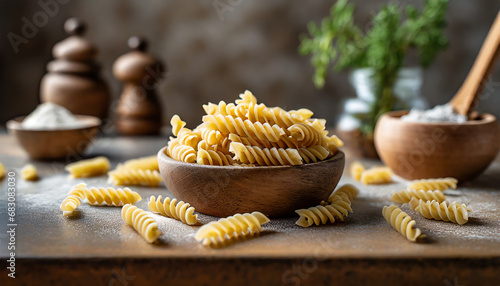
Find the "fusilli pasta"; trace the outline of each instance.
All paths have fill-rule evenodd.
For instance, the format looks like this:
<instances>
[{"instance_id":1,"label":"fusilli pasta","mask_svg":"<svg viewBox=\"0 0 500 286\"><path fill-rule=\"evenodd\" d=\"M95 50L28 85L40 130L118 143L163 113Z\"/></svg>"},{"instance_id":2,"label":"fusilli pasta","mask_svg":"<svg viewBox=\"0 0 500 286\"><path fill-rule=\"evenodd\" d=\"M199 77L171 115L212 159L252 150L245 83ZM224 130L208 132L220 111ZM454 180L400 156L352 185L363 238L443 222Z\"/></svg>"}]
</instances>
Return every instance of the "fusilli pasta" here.
<instances>
[{"instance_id":1,"label":"fusilli pasta","mask_svg":"<svg viewBox=\"0 0 500 286\"><path fill-rule=\"evenodd\" d=\"M269 108L263 104L250 103L248 108L247 117L250 121L255 122L268 123L271 125L277 125L282 128L286 129L294 124L303 122L303 120L299 114L295 113L290 113L280 108Z\"/></svg>"},{"instance_id":2,"label":"fusilli pasta","mask_svg":"<svg viewBox=\"0 0 500 286\"><path fill-rule=\"evenodd\" d=\"M65 198L61 204L60 208L63 212L63 216L70 216L74 211L81 203L81 198L75 195L69 195L69 196Z\"/></svg>"},{"instance_id":3,"label":"fusilli pasta","mask_svg":"<svg viewBox=\"0 0 500 286\"><path fill-rule=\"evenodd\" d=\"M385 184L390 183L392 179L391 180L392 173L391 169L387 167L373 167L373 168L363 171L360 179L363 184Z\"/></svg>"},{"instance_id":4,"label":"fusilli pasta","mask_svg":"<svg viewBox=\"0 0 500 286\"><path fill-rule=\"evenodd\" d=\"M199 223L196 215L194 214L195 208L190 206L190 204L182 201L177 202L175 198L171 200L169 197L166 197L162 203L162 196L160 195L156 200L154 196L151 196L148 205L149 210L155 213L158 213L165 216L179 220L184 223L190 225L195 225Z\"/></svg>"},{"instance_id":5,"label":"fusilli pasta","mask_svg":"<svg viewBox=\"0 0 500 286\"><path fill-rule=\"evenodd\" d=\"M172 132L174 136L178 136L179 132L186 126L186 122L182 121L178 115L174 115L171 119L170 123L172 127Z\"/></svg>"},{"instance_id":6,"label":"fusilli pasta","mask_svg":"<svg viewBox=\"0 0 500 286\"><path fill-rule=\"evenodd\" d=\"M234 164L234 161L231 156L220 151L207 150L199 149L197 155L197 163L201 165L212 165L225 166Z\"/></svg>"},{"instance_id":7,"label":"fusilli pasta","mask_svg":"<svg viewBox=\"0 0 500 286\"><path fill-rule=\"evenodd\" d=\"M218 220L202 226L197 232L195 236L195 239L205 245L216 244L222 242L228 238L238 237L242 236L251 235L262 231L261 225L269 222L269 218L257 211L252 213L238 214L224 218Z\"/></svg>"},{"instance_id":8,"label":"fusilli pasta","mask_svg":"<svg viewBox=\"0 0 500 286\"><path fill-rule=\"evenodd\" d=\"M254 146L246 146L240 143L230 143L230 151L235 154L235 158L243 163L256 163L260 165L272 166L283 165L298 165L303 164L302 159L299 153L296 149L290 149L292 148L285 149L279 148L281 149L274 148L268 149L266 148L262 149L258 147Z\"/></svg>"},{"instance_id":9,"label":"fusilli pasta","mask_svg":"<svg viewBox=\"0 0 500 286\"><path fill-rule=\"evenodd\" d=\"M329 149L319 145L315 145L307 148L299 148L298 150L299 154L303 160L304 162L308 163L321 161L325 159L329 156L330 152Z\"/></svg>"},{"instance_id":10,"label":"fusilli pasta","mask_svg":"<svg viewBox=\"0 0 500 286\"><path fill-rule=\"evenodd\" d=\"M126 161L117 168L131 169L154 170L159 171L159 167L157 158L156 154L152 156L144 157L128 160Z\"/></svg>"},{"instance_id":11,"label":"fusilli pasta","mask_svg":"<svg viewBox=\"0 0 500 286\"><path fill-rule=\"evenodd\" d=\"M444 201L445 200L445 196L442 191L437 190L435 191L430 191L418 190L420 191L412 190L403 190L399 192L395 192L392 196L390 200L396 203L402 204L407 203L409 203L412 198L423 199L421 200L428 201L435 200L439 202L439 203Z\"/></svg>"},{"instance_id":12,"label":"fusilli pasta","mask_svg":"<svg viewBox=\"0 0 500 286\"><path fill-rule=\"evenodd\" d=\"M278 107L268 107L264 104L258 104L254 95L247 89L233 104L221 101L217 104L209 103L203 106L207 115L203 116L202 123L192 130L185 128L186 124L178 115L174 115L171 120L172 130L174 137L170 137L165 153L173 159L189 163L222 166L230 165L237 166L272 165L292 165L317 162L325 160L337 153L339 147L343 146L343 142L335 135L329 136L326 128L326 119L311 118L313 114L309 109L292 110L288 111ZM237 144L231 147L232 142Z\"/></svg>"},{"instance_id":13,"label":"fusilli pasta","mask_svg":"<svg viewBox=\"0 0 500 286\"><path fill-rule=\"evenodd\" d=\"M123 206L121 214L123 219L127 224L131 226L149 243L154 243L161 234L160 230L158 229L158 225L156 221L151 217L147 213L147 212L133 205L127 204Z\"/></svg>"},{"instance_id":14,"label":"fusilli pasta","mask_svg":"<svg viewBox=\"0 0 500 286\"><path fill-rule=\"evenodd\" d=\"M357 181L360 181L362 173L365 171L365 168L360 162L356 161L350 165L350 173L353 178Z\"/></svg>"},{"instance_id":15,"label":"fusilli pasta","mask_svg":"<svg viewBox=\"0 0 500 286\"><path fill-rule=\"evenodd\" d=\"M408 187L408 189L417 190L431 191L435 190L439 190L443 191L449 188L451 188L456 189L458 181L454 178L448 177L447 178L429 179L418 180L412 181Z\"/></svg>"},{"instance_id":16,"label":"fusilli pasta","mask_svg":"<svg viewBox=\"0 0 500 286\"><path fill-rule=\"evenodd\" d=\"M282 128L277 125L272 126L268 123L252 122L248 120L244 120L239 117L235 118L231 116L224 116L219 114L218 116L208 115L203 116L203 121L208 129L217 130L224 134L234 133L241 136L246 136L260 139L261 140L268 140L276 143L285 132Z\"/></svg>"},{"instance_id":17,"label":"fusilli pasta","mask_svg":"<svg viewBox=\"0 0 500 286\"><path fill-rule=\"evenodd\" d=\"M430 201L419 200L413 197L410 201L410 206L413 210L417 211L422 214L425 218L446 221L450 221L462 225L468 222L468 207L464 204L459 204L455 202L449 205L445 201L440 203L434 200Z\"/></svg>"},{"instance_id":18,"label":"fusilli pasta","mask_svg":"<svg viewBox=\"0 0 500 286\"><path fill-rule=\"evenodd\" d=\"M351 184L346 184L340 187L332 193L332 195L328 198L328 202L330 202L331 203L334 199L333 195L344 196L349 200L351 201L353 200L359 195L359 191L356 187Z\"/></svg>"},{"instance_id":19,"label":"fusilli pasta","mask_svg":"<svg viewBox=\"0 0 500 286\"><path fill-rule=\"evenodd\" d=\"M129 185L133 185L154 187L158 186L162 180L162 178L159 172L155 170L129 169L118 169L108 173L108 183L122 186Z\"/></svg>"},{"instance_id":20,"label":"fusilli pasta","mask_svg":"<svg viewBox=\"0 0 500 286\"><path fill-rule=\"evenodd\" d=\"M21 170L21 175L24 180L31 181L36 181L39 179L38 172L34 165L30 164L26 164Z\"/></svg>"},{"instance_id":21,"label":"fusilli pasta","mask_svg":"<svg viewBox=\"0 0 500 286\"><path fill-rule=\"evenodd\" d=\"M78 184L72 188L68 194L69 196L73 195L78 197L83 200L87 203L91 205L104 206L122 206L126 204L134 204L142 199L138 193L127 188L121 189L120 188L116 189L110 187L106 188L102 187L98 188L93 187L89 188L84 184Z\"/></svg>"},{"instance_id":22,"label":"fusilli pasta","mask_svg":"<svg viewBox=\"0 0 500 286\"><path fill-rule=\"evenodd\" d=\"M170 140L169 143L167 150L168 151L168 155L174 159L185 162L189 163L193 163L196 162L197 157L197 153L195 149L193 147L184 145L180 145L178 139L173 139L175 140Z\"/></svg>"},{"instance_id":23,"label":"fusilli pasta","mask_svg":"<svg viewBox=\"0 0 500 286\"><path fill-rule=\"evenodd\" d=\"M110 167L110 163L108 159L104 156L101 156L90 159L84 160L69 164L64 168L70 173L71 178L91 177L104 175L108 172Z\"/></svg>"},{"instance_id":24,"label":"fusilli pasta","mask_svg":"<svg viewBox=\"0 0 500 286\"><path fill-rule=\"evenodd\" d=\"M305 123L297 123L288 128L287 131L290 133L291 137L298 141L299 147L304 147L306 148L315 145L319 145L325 147L327 147L326 137L313 127Z\"/></svg>"},{"instance_id":25,"label":"fusilli pasta","mask_svg":"<svg viewBox=\"0 0 500 286\"><path fill-rule=\"evenodd\" d=\"M218 114L225 116L227 115L235 117L246 118L247 110L247 106L240 105L236 105L232 103L227 104L223 101L220 101L218 105L212 103L208 103L208 105L203 105L203 107L207 115L220 115Z\"/></svg>"},{"instance_id":26,"label":"fusilli pasta","mask_svg":"<svg viewBox=\"0 0 500 286\"><path fill-rule=\"evenodd\" d=\"M392 227L409 240L415 243L417 240L426 237L421 232L420 228L416 228L416 223L410 216L395 205L389 206L384 206L382 212L383 215L386 220Z\"/></svg>"},{"instance_id":27,"label":"fusilli pasta","mask_svg":"<svg viewBox=\"0 0 500 286\"><path fill-rule=\"evenodd\" d=\"M4 178L3 177L5 176L5 169L4 165L0 162L0 180Z\"/></svg>"},{"instance_id":28,"label":"fusilli pasta","mask_svg":"<svg viewBox=\"0 0 500 286\"><path fill-rule=\"evenodd\" d=\"M351 201L345 196L340 196L334 193L330 198L332 203L325 205L320 205L306 209L300 209L295 211L300 217L296 222L297 225L304 227L308 227L314 224L316 225L325 224L329 221L334 224L336 218L342 221L344 220L344 216L348 216L348 212L353 212L351 206Z\"/></svg>"}]
</instances>

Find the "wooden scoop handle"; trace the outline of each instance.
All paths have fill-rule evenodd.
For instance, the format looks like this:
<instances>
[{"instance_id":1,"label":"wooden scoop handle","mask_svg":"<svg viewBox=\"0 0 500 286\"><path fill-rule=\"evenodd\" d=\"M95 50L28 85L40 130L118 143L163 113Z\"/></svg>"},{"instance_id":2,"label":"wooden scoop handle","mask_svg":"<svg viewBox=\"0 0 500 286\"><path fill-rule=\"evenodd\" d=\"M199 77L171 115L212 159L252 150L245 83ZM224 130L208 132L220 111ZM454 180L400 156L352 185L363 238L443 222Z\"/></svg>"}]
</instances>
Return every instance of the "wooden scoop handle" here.
<instances>
[{"instance_id":1,"label":"wooden scoop handle","mask_svg":"<svg viewBox=\"0 0 500 286\"><path fill-rule=\"evenodd\" d=\"M500 10L495 20L473 65L467 77L455 96L451 99L450 103L458 113L467 116L475 109L483 89L492 71L496 61L500 53Z\"/></svg>"}]
</instances>

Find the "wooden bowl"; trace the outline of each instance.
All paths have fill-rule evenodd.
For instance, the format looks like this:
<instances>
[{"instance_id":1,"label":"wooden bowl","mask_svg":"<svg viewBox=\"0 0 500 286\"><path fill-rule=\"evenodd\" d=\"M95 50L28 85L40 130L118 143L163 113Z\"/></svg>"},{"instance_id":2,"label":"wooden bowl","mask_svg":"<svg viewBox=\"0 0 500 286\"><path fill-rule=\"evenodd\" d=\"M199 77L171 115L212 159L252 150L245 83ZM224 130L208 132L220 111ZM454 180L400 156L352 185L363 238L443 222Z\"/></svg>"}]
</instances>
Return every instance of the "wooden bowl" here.
<instances>
[{"instance_id":1,"label":"wooden bowl","mask_svg":"<svg viewBox=\"0 0 500 286\"><path fill-rule=\"evenodd\" d=\"M495 117L490 114L481 114L477 120L470 120L463 124L451 123L430 123L408 122L400 120L401 115L406 115L409 111L396 111L384 114L377 123L375 131L375 146L383 162L391 168L395 174L407 179L415 179L449 177L454 177L461 181L471 179L483 172L495 158L500 146L500 131Z\"/></svg>"},{"instance_id":2,"label":"wooden bowl","mask_svg":"<svg viewBox=\"0 0 500 286\"><path fill-rule=\"evenodd\" d=\"M81 156L89 145L97 133L101 122L99 118L93 116L77 115L78 120L82 122L83 127L79 128L71 129L43 130L36 130L24 129L21 124L25 117L18 117L7 122L7 127L10 133L14 135L19 143L32 159L43 160L50 160L69 159Z\"/></svg>"},{"instance_id":3,"label":"wooden bowl","mask_svg":"<svg viewBox=\"0 0 500 286\"><path fill-rule=\"evenodd\" d=\"M164 153L165 147L158 152L158 160L161 174L167 187L177 199L190 203L198 212L219 217L225 217L239 213L258 211L272 217L280 217L293 215L295 210L315 206L330 195L340 180L344 166L344 153L340 151L329 159L316 163L293 166L267 166L249 167L221 166L211 166L180 162L169 157Z\"/></svg>"}]
</instances>

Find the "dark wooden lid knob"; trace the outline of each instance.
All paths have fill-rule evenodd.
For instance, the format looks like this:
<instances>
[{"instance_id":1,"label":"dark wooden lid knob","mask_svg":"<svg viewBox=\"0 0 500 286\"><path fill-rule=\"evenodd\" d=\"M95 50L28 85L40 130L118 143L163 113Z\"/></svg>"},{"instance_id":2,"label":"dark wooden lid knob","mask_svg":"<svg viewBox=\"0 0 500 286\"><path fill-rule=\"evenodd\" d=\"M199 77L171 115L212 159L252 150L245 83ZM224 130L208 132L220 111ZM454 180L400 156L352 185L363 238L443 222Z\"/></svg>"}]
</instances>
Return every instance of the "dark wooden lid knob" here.
<instances>
[{"instance_id":1,"label":"dark wooden lid knob","mask_svg":"<svg viewBox=\"0 0 500 286\"><path fill-rule=\"evenodd\" d=\"M86 29L86 27L85 23L80 20L76 18L71 18L67 19L64 25L64 29L67 34L72 35L76 35L81 36L85 33Z\"/></svg>"},{"instance_id":2,"label":"dark wooden lid knob","mask_svg":"<svg viewBox=\"0 0 500 286\"><path fill-rule=\"evenodd\" d=\"M147 42L143 37L134 36L128 39L128 47L133 50L116 59L113 66L113 72L116 78L124 82L134 82L137 84L143 84L145 80L148 82L156 82L161 78L164 71L164 67L160 61L148 53L146 52L147 46Z\"/></svg>"},{"instance_id":3,"label":"dark wooden lid knob","mask_svg":"<svg viewBox=\"0 0 500 286\"><path fill-rule=\"evenodd\" d=\"M137 36L133 36L128 39L128 45L130 49L145 52L147 49L147 41L142 37Z\"/></svg>"},{"instance_id":4,"label":"dark wooden lid knob","mask_svg":"<svg viewBox=\"0 0 500 286\"><path fill-rule=\"evenodd\" d=\"M53 49L53 56L57 59L63 59L68 61L72 61L89 62L94 60L97 54L97 49L88 40L83 37L83 35L86 30L86 26L84 22L76 18L71 18L66 21L64 25L64 29L70 36L62 41L56 44Z\"/></svg>"}]
</instances>

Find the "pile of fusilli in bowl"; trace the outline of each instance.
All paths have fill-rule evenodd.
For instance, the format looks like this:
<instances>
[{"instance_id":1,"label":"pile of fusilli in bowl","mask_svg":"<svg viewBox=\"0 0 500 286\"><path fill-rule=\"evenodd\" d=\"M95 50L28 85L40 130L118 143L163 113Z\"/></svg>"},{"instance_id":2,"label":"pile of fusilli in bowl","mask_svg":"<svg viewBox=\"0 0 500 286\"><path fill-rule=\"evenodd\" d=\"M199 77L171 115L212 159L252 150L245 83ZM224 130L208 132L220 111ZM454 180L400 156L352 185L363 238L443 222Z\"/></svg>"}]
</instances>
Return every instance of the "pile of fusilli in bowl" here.
<instances>
[{"instance_id":1,"label":"pile of fusilli in bowl","mask_svg":"<svg viewBox=\"0 0 500 286\"><path fill-rule=\"evenodd\" d=\"M307 109L292 110L287 111L279 107L268 107L262 103L257 103L257 99L248 89L233 103L226 104L223 100L218 104L203 105L206 115L202 117L203 122L193 130L186 128L186 124L177 114L171 118L172 132L175 137L170 138L166 152L171 158L188 163L225 166L229 165L246 167L259 166L299 165L321 161L333 156L344 143L335 135L329 136L325 129L326 119L312 118L313 112Z\"/></svg>"}]
</instances>

